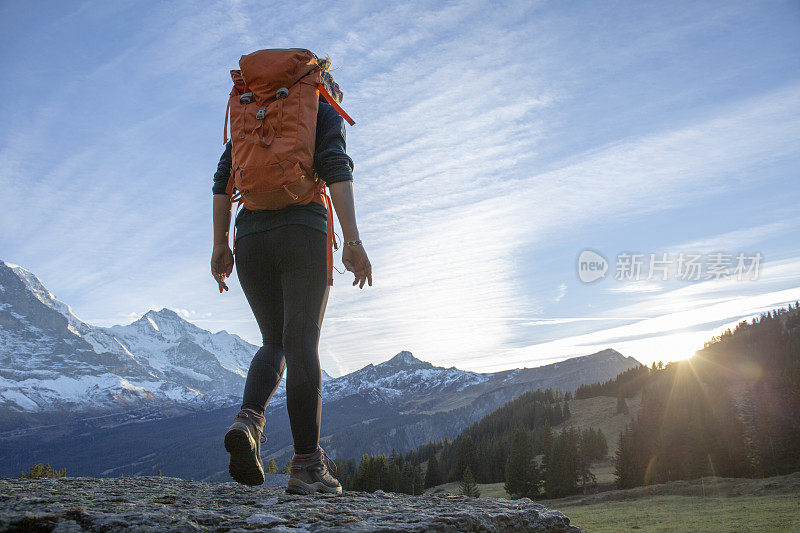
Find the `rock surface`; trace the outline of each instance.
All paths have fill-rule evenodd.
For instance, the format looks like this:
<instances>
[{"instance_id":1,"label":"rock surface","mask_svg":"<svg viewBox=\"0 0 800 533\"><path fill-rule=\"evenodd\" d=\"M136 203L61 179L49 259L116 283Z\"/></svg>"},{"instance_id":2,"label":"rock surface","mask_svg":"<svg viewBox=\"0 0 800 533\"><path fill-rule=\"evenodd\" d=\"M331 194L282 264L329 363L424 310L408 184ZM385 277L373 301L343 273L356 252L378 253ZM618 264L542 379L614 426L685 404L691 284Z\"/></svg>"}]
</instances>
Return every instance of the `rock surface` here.
<instances>
[{"instance_id":1,"label":"rock surface","mask_svg":"<svg viewBox=\"0 0 800 533\"><path fill-rule=\"evenodd\" d=\"M282 488L252 488L230 483L204 483L164 477L134 477L130 478L66 478L33 480L0 478L0 531L52 531L61 532L84 531L242 531L263 530L291 532L310 531L336 532L363 531L399 532L528 531L579 532L562 513L550 510L527 499L515 500L428 495L416 497L379 491L374 493L346 492L342 495L295 496L286 494Z\"/></svg>"}]
</instances>

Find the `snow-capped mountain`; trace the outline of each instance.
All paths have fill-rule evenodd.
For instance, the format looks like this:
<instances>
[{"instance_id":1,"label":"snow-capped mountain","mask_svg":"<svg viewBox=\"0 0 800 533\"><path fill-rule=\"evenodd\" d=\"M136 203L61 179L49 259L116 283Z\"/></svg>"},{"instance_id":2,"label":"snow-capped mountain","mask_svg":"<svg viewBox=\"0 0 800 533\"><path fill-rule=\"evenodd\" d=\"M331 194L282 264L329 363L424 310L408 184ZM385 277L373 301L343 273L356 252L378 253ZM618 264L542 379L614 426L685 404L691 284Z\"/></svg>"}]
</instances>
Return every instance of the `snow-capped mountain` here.
<instances>
[{"instance_id":1,"label":"snow-capped mountain","mask_svg":"<svg viewBox=\"0 0 800 533\"><path fill-rule=\"evenodd\" d=\"M16 265L0 262L0 408L23 411L46 411L96 409L127 409L143 403L230 403L240 394L249 363L257 348L238 337L223 331L213 334L188 322L171 310L151 311L129 325L106 328L90 325L77 318L66 304L56 299L32 273Z\"/></svg>"},{"instance_id":2,"label":"snow-capped mountain","mask_svg":"<svg viewBox=\"0 0 800 533\"><path fill-rule=\"evenodd\" d=\"M327 404L353 395L361 395L373 402L380 402L400 408L404 413L421 412L431 413L450 410L467 405L480 396L503 389L512 395L537 388L559 388L563 390L575 390L579 385L606 379L639 364L635 359L626 357L611 348L588 356L572 358L558 363L532 368L522 368L491 373L480 373L462 370L453 367L445 368L417 359L409 351L402 351L390 359L376 365L370 364L354 372L326 382L323 386L323 398Z\"/></svg>"},{"instance_id":3,"label":"snow-capped mountain","mask_svg":"<svg viewBox=\"0 0 800 533\"><path fill-rule=\"evenodd\" d=\"M428 362L421 361L407 351L402 351L390 359L377 365L370 364L361 369L326 383L323 389L324 401L332 401L350 395L371 392L389 403L413 396L417 399L422 395L439 394L449 391L459 391L470 385L476 384L488 379L488 375L451 368L437 367Z\"/></svg>"}]
</instances>

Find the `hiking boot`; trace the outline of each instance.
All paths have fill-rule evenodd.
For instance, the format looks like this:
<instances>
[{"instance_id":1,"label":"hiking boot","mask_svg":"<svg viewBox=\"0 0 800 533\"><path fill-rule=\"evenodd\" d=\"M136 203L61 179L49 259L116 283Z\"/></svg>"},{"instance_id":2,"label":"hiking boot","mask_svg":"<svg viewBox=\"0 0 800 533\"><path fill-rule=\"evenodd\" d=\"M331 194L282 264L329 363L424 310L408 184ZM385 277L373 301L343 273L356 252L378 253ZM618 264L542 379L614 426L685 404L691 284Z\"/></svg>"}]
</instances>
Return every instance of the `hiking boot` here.
<instances>
[{"instance_id":1,"label":"hiking boot","mask_svg":"<svg viewBox=\"0 0 800 533\"><path fill-rule=\"evenodd\" d=\"M264 468L260 453L260 443L267 441L262 433L265 423L265 417L249 409L243 409L237 414L233 423L229 428L224 440L226 449L230 454L229 472L233 479L240 483L253 486L263 484L265 480Z\"/></svg>"},{"instance_id":2,"label":"hiking boot","mask_svg":"<svg viewBox=\"0 0 800 533\"><path fill-rule=\"evenodd\" d=\"M319 446L315 452L307 455L295 456L292 460L291 473L286 492L292 494L308 495L318 492L336 494L342 494L341 484L331 474L326 463L332 464L333 472L336 472L336 465Z\"/></svg>"}]
</instances>

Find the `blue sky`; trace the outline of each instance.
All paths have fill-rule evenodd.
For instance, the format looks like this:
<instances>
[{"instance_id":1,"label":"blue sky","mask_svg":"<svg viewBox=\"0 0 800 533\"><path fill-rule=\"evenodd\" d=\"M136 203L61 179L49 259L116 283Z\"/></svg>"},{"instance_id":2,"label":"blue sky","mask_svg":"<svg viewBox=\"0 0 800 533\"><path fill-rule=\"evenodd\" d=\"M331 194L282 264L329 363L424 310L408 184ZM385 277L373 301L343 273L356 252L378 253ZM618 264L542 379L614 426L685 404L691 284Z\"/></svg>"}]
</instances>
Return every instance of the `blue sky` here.
<instances>
[{"instance_id":1,"label":"blue sky","mask_svg":"<svg viewBox=\"0 0 800 533\"><path fill-rule=\"evenodd\" d=\"M349 285L349 276L336 274L319 345L323 367L334 375L379 362L404 349L435 364L484 371L543 364L611 346L646 363L687 357L712 335L740 319L800 297L800 5L796 2L369 2L271 3L238 1L98 2L0 3L0 119L0 258L29 268L82 319L100 325L126 323L152 308L171 307L205 329L231 331L257 343L257 329L235 277L230 292L220 296L209 273L211 181L220 152L230 70L241 55L260 48L301 47L332 56L346 109L358 123L348 130L360 231L374 266L374 286L362 291ZM614 280L615 259L621 253L762 254L759 280ZM611 264L607 278L586 285L577 276L577 256L586 248L600 252Z\"/></svg>"}]
</instances>

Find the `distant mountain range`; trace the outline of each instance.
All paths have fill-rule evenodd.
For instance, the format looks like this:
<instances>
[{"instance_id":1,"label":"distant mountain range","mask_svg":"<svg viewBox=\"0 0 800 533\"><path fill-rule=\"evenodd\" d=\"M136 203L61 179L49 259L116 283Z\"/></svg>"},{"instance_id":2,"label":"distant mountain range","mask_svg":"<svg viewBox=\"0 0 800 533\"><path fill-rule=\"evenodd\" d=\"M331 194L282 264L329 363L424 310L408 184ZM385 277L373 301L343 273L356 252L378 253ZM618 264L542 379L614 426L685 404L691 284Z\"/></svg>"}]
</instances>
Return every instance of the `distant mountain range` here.
<instances>
[{"instance_id":1,"label":"distant mountain range","mask_svg":"<svg viewBox=\"0 0 800 533\"><path fill-rule=\"evenodd\" d=\"M110 475L162 472L194 479L226 479L226 456L219 442L238 405L248 365L257 347L228 332L209 333L185 320L172 310L151 311L127 326L95 327L77 319L67 305L55 299L32 273L20 267L0 262L0 449L0 475L14 475L32 461L44 461L68 469L69 474ZM463 428L526 391L541 388L572 390L583 384L607 380L640 363L611 349L541 367L482 373L435 366L403 351L386 361L337 378L324 375L322 444L332 456L346 457L410 449L432 439L456 436ZM262 448L263 456L284 459L291 453L291 437L285 405L285 391L282 384L266 411L268 441ZM186 453L185 443L191 442L192 453Z\"/></svg>"},{"instance_id":2,"label":"distant mountain range","mask_svg":"<svg viewBox=\"0 0 800 533\"><path fill-rule=\"evenodd\" d=\"M0 410L27 412L80 411L117 411L156 405L178 404L190 407L231 404L240 396L249 365L257 347L226 331L211 333L185 320L172 310L149 311L139 319L125 326L99 327L88 324L77 318L66 304L56 299L32 272L16 265L0 262Z\"/></svg>"}]
</instances>

